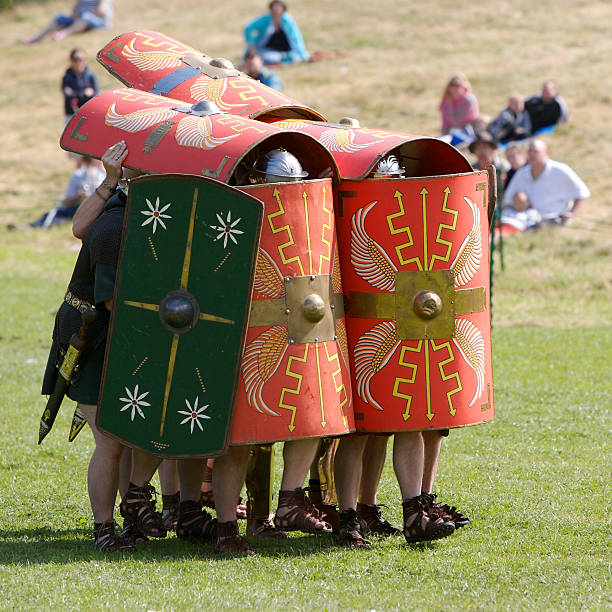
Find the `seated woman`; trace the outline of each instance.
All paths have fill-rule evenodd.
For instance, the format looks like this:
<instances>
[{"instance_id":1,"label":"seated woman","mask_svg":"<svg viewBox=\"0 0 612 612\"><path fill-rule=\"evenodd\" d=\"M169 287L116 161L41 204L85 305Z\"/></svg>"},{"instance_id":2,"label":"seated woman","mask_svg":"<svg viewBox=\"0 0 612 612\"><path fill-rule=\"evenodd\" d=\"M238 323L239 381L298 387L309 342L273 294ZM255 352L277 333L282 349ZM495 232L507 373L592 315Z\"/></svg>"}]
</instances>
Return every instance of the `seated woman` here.
<instances>
[{"instance_id":1,"label":"seated woman","mask_svg":"<svg viewBox=\"0 0 612 612\"><path fill-rule=\"evenodd\" d=\"M441 116L441 134L444 135L450 134L452 129L464 129L472 124L479 116L479 105L475 96L472 92L470 83L463 75L455 75L449 81L444 91L439 108Z\"/></svg>"},{"instance_id":2,"label":"seated woman","mask_svg":"<svg viewBox=\"0 0 612 612\"><path fill-rule=\"evenodd\" d=\"M300 30L296 22L288 12L286 4L280 0L273 0L269 5L269 13L263 15L248 23L245 28L245 38L247 45L247 51L254 48L262 58L265 64L296 63L310 60L310 55L307 50Z\"/></svg>"}]
</instances>

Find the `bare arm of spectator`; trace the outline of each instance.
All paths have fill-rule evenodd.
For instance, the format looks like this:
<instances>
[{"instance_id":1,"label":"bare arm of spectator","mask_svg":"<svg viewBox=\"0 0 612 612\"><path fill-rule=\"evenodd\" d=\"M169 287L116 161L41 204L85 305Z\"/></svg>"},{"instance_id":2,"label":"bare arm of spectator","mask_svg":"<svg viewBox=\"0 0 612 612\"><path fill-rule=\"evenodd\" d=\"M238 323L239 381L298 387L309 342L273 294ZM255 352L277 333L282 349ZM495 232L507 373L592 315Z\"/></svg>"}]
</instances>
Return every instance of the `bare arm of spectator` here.
<instances>
[{"instance_id":1,"label":"bare arm of spectator","mask_svg":"<svg viewBox=\"0 0 612 612\"><path fill-rule=\"evenodd\" d=\"M113 194L122 175L122 164L128 153L127 146L123 140L108 148L102 157L102 161L106 172L106 177L101 184L77 209L73 218L73 223L72 228L73 234L76 238L83 239L92 223L102 212L107 201Z\"/></svg>"}]
</instances>

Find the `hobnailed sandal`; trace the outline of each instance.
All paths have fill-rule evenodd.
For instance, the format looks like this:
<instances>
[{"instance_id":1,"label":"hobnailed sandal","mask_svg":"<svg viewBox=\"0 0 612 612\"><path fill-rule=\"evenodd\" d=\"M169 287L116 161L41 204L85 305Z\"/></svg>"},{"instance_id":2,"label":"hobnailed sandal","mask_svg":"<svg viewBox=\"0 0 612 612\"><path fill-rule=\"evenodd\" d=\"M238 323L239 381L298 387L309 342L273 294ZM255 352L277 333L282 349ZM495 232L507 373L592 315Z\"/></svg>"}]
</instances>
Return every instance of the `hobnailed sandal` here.
<instances>
[{"instance_id":1,"label":"hobnailed sandal","mask_svg":"<svg viewBox=\"0 0 612 612\"><path fill-rule=\"evenodd\" d=\"M378 504L372 505L357 503L357 510L361 523L363 533L371 533L384 536L401 536L403 532L390 524L382 515L381 509L383 506Z\"/></svg>"},{"instance_id":2,"label":"hobnailed sandal","mask_svg":"<svg viewBox=\"0 0 612 612\"><path fill-rule=\"evenodd\" d=\"M184 539L194 539L200 541L213 541L217 534L217 520L211 517L211 515L204 511L199 503L195 501L185 501L179 503L179 511L176 529L177 537Z\"/></svg>"},{"instance_id":3,"label":"hobnailed sandal","mask_svg":"<svg viewBox=\"0 0 612 612\"><path fill-rule=\"evenodd\" d=\"M294 490L280 490L277 512L274 518L274 525L279 529L286 531L302 531L306 533L312 533L319 534L323 533L330 534L332 533L331 525L323 519L319 510L314 507L301 487ZM287 509L287 511L279 516L278 512L283 509Z\"/></svg>"},{"instance_id":4,"label":"hobnailed sandal","mask_svg":"<svg viewBox=\"0 0 612 612\"><path fill-rule=\"evenodd\" d=\"M360 520L356 510L351 508L339 513L339 531L336 537L336 542L339 546L343 546L364 549L370 549L371 543L363 537Z\"/></svg>"},{"instance_id":5,"label":"hobnailed sandal","mask_svg":"<svg viewBox=\"0 0 612 612\"><path fill-rule=\"evenodd\" d=\"M427 505L430 513L441 517L445 520L454 524L456 529L464 526L471 522L469 518L458 511L456 507L436 502L436 494L432 493L421 493L421 496Z\"/></svg>"},{"instance_id":6,"label":"hobnailed sandal","mask_svg":"<svg viewBox=\"0 0 612 612\"><path fill-rule=\"evenodd\" d=\"M315 488L309 485L308 496L312 504L319 512L320 517L330 524L335 535L339 532L340 524L339 513L337 507L334 505L324 503L322 497L320 488Z\"/></svg>"},{"instance_id":7,"label":"hobnailed sandal","mask_svg":"<svg viewBox=\"0 0 612 612\"><path fill-rule=\"evenodd\" d=\"M286 539L287 535L283 530L278 529L270 518L266 519L255 519L247 518L246 535L250 537L273 539Z\"/></svg>"},{"instance_id":8,"label":"hobnailed sandal","mask_svg":"<svg viewBox=\"0 0 612 612\"><path fill-rule=\"evenodd\" d=\"M403 502L404 530L403 528L404 537L408 543L412 543L439 539L450 536L454 532L455 528L453 523L446 521L441 517L428 514L426 504L420 495Z\"/></svg>"},{"instance_id":9,"label":"hobnailed sandal","mask_svg":"<svg viewBox=\"0 0 612 612\"><path fill-rule=\"evenodd\" d=\"M155 511L156 501L151 498L157 494L154 487L149 484L140 487L130 482L128 490L120 505L120 512L123 518L134 524L141 533L148 537L163 538L167 535L160 513Z\"/></svg>"},{"instance_id":10,"label":"hobnailed sandal","mask_svg":"<svg viewBox=\"0 0 612 612\"><path fill-rule=\"evenodd\" d=\"M94 547L101 552L127 552L135 550L135 546L131 543L126 541L116 533L116 525L113 519L102 523L94 523Z\"/></svg>"},{"instance_id":11,"label":"hobnailed sandal","mask_svg":"<svg viewBox=\"0 0 612 612\"><path fill-rule=\"evenodd\" d=\"M180 493L178 493L171 495L162 495L162 504L163 504L161 516L163 524L167 531L175 530L177 525L180 499Z\"/></svg>"},{"instance_id":12,"label":"hobnailed sandal","mask_svg":"<svg viewBox=\"0 0 612 612\"><path fill-rule=\"evenodd\" d=\"M237 520L217 524L217 537L214 549L215 553L220 554L254 555L256 553L249 548L247 541L239 535Z\"/></svg>"},{"instance_id":13,"label":"hobnailed sandal","mask_svg":"<svg viewBox=\"0 0 612 612\"><path fill-rule=\"evenodd\" d=\"M143 534L135 523L129 519L124 519L123 528L119 535L120 538L133 545L146 542L150 539L145 535Z\"/></svg>"}]
</instances>

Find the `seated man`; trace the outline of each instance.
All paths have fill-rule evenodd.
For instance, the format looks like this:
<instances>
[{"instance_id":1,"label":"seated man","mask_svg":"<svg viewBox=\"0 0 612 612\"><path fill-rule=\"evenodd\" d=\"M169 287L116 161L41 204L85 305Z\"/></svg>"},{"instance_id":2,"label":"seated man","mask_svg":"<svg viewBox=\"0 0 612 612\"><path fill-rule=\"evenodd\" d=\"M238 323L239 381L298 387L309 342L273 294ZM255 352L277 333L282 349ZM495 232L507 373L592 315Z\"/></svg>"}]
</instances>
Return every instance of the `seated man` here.
<instances>
[{"instance_id":1,"label":"seated man","mask_svg":"<svg viewBox=\"0 0 612 612\"><path fill-rule=\"evenodd\" d=\"M531 120L529 115L525 108L525 104L522 96L517 93L512 93L508 100L508 106L489 124L488 130L497 143L505 143L514 140L519 140L528 137L531 133Z\"/></svg>"},{"instance_id":2,"label":"seated man","mask_svg":"<svg viewBox=\"0 0 612 612\"><path fill-rule=\"evenodd\" d=\"M568 224L579 208L583 200L590 196L590 192L584 183L570 167L565 164L549 159L546 143L539 139L535 139L530 144L528 150L528 165L518 169L504 192L502 203L501 223L511 225L522 231L546 221Z\"/></svg>"},{"instance_id":3,"label":"seated man","mask_svg":"<svg viewBox=\"0 0 612 612\"><path fill-rule=\"evenodd\" d=\"M557 125L568 120L568 108L566 103L563 98L559 95L556 85L551 79L543 83L541 95L533 95L525 100L525 109L530 116L532 133L535 134L544 128Z\"/></svg>"},{"instance_id":4,"label":"seated man","mask_svg":"<svg viewBox=\"0 0 612 612\"><path fill-rule=\"evenodd\" d=\"M47 228L52 225L71 220L80 204L95 191L105 178L104 168L100 161L90 157L82 156L77 156L76 161L77 166L70 178L62 199L58 201L55 207L30 224L33 227L40 227Z\"/></svg>"},{"instance_id":5,"label":"seated man","mask_svg":"<svg viewBox=\"0 0 612 612\"><path fill-rule=\"evenodd\" d=\"M299 27L293 17L288 13L286 4L280 0L273 0L269 5L269 13L263 15L248 23L244 31L247 49L255 49L261 56L265 64L296 63L310 60L310 55L307 50Z\"/></svg>"}]
</instances>

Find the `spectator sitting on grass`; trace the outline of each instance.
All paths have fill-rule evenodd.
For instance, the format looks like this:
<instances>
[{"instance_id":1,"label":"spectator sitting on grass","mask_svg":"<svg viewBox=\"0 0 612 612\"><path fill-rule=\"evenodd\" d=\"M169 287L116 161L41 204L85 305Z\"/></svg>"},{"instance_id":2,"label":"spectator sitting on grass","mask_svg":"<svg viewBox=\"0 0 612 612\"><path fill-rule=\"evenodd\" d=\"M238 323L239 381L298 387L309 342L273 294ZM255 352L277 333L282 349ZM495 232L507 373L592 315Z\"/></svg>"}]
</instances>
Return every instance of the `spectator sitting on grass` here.
<instances>
[{"instance_id":1,"label":"spectator sitting on grass","mask_svg":"<svg viewBox=\"0 0 612 612\"><path fill-rule=\"evenodd\" d=\"M47 228L56 224L71 220L80 204L95 191L105 178L105 172L101 161L90 157L82 156L76 156L76 162L77 166L70 178L62 199L57 201L57 205L38 219L29 224L33 227Z\"/></svg>"},{"instance_id":2,"label":"spectator sitting on grass","mask_svg":"<svg viewBox=\"0 0 612 612\"><path fill-rule=\"evenodd\" d=\"M479 115L479 107L478 102L471 90L471 86L467 78L461 75L455 75L450 80L445 88L439 108L442 122L441 127L441 134L444 135L451 133L451 129L463 129L470 125L476 120Z\"/></svg>"},{"instance_id":3,"label":"spectator sitting on grass","mask_svg":"<svg viewBox=\"0 0 612 612\"><path fill-rule=\"evenodd\" d=\"M300 29L295 20L287 11L287 5L280 0L273 0L269 5L269 12L248 23L245 27L244 33L248 50L255 49L262 57L264 64L296 63L310 60L310 55L307 50Z\"/></svg>"},{"instance_id":4,"label":"spectator sitting on grass","mask_svg":"<svg viewBox=\"0 0 612 612\"><path fill-rule=\"evenodd\" d=\"M502 110L499 114L490 124L488 129L495 141L502 144L510 141L522 139L528 137L531 133L531 120L529 115L525 108L525 104L522 96L517 93L512 93L508 100L508 107Z\"/></svg>"},{"instance_id":5,"label":"spectator sitting on grass","mask_svg":"<svg viewBox=\"0 0 612 612\"><path fill-rule=\"evenodd\" d=\"M524 143L518 142L510 142L506 148L505 152L506 158L510 165L510 168L508 169L503 187L506 188L517 170L527 164L527 155Z\"/></svg>"},{"instance_id":6,"label":"spectator sitting on grass","mask_svg":"<svg viewBox=\"0 0 612 612\"><path fill-rule=\"evenodd\" d=\"M541 95L534 95L525 100L525 109L529 115L531 120L533 134L544 128L557 125L568 120L568 108L566 103L563 98L559 95L556 84L552 80L548 80L543 83Z\"/></svg>"},{"instance_id":7,"label":"spectator sitting on grass","mask_svg":"<svg viewBox=\"0 0 612 612\"><path fill-rule=\"evenodd\" d=\"M261 57L255 50L249 50L245 57L244 65L242 69L247 75L278 91L282 91L281 81L276 71L271 68L265 66Z\"/></svg>"},{"instance_id":8,"label":"spectator sitting on grass","mask_svg":"<svg viewBox=\"0 0 612 612\"><path fill-rule=\"evenodd\" d=\"M59 14L54 16L47 26L35 36L24 39L23 43L28 45L40 42L46 36L50 34L53 40L58 42L73 34L87 31L93 29L108 28L112 23L113 13L112 0L76 0L70 15Z\"/></svg>"},{"instance_id":9,"label":"spectator sitting on grass","mask_svg":"<svg viewBox=\"0 0 612 612\"><path fill-rule=\"evenodd\" d=\"M477 134L474 141L470 143L469 148L470 152L476 156L476 162L471 165L476 170L484 170L491 165L495 166L497 181L497 197L499 202L501 199L506 172L510 169L510 164L504 159L497 154L497 145L491 136L488 132L482 132Z\"/></svg>"},{"instance_id":10,"label":"spectator sitting on grass","mask_svg":"<svg viewBox=\"0 0 612 612\"><path fill-rule=\"evenodd\" d=\"M582 201L590 196L590 192L584 183L568 165L549 159L546 143L539 139L534 139L530 144L528 150L528 165L518 169L505 191L503 197L502 224L511 225L522 231L529 228L538 226L541 222L551 222L568 224L581 205Z\"/></svg>"}]
</instances>

